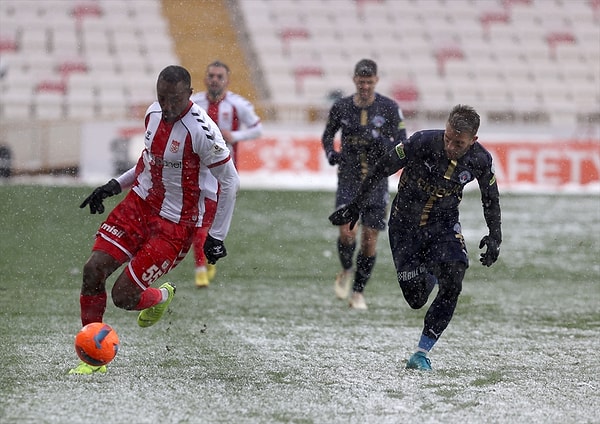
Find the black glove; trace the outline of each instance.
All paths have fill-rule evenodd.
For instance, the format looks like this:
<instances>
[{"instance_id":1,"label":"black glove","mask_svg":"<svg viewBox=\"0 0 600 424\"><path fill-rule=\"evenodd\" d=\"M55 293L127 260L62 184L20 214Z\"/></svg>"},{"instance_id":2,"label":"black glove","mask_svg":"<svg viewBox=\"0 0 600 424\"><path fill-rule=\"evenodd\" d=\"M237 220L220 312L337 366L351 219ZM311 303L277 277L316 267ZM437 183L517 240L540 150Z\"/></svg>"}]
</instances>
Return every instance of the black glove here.
<instances>
[{"instance_id":1,"label":"black glove","mask_svg":"<svg viewBox=\"0 0 600 424\"><path fill-rule=\"evenodd\" d=\"M491 266L498 258L500 250L500 242L494 238L488 235L485 235L480 242L479 247L481 250L484 246L488 246L487 247L486 251L480 254L480 262L485 266Z\"/></svg>"},{"instance_id":2,"label":"black glove","mask_svg":"<svg viewBox=\"0 0 600 424\"><path fill-rule=\"evenodd\" d=\"M331 151L327 153L327 158L330 165L336 165L340 163L341 161L341 153L334 150Z\"/></svg>"},{"instance_id":3,"label":"black glove","mask_svg":"<svg viewBox=\"0 0 600 424\"><path fill-rule=\"evenodd\" d=\"M356 203L352 202L351 203L342 207L338 209L329 216L330 222L334 225L344 225L350 223L350 229L352 230L356 224L359 218L360 212L359 206Z\"/></svg>"},{"instance_id":4,"label":"black glove","mask_svg":"<svg viewBox=\"0 0 600 424\"><path fill-rule=\"evenodd\" d=\"M219 258L223 258L227 256L227 252L225 247L223 241L214 238L208 234L204 244L203 250L209 264L216 264Z\"/></svg>"},{"instance_id":5,"label":"black glove","mask_svg":"<svg viewBox=\"0 0 600 424\"><path fill-rule=\"evenodd\" d=\"M102 186L98 187L81 203L80 208L85 208L89 204L91 214L97 213L102 214L105 209L102 201L108 197L121 193L121 187L116 179L111 179L108 183Z\"/></svg>"}]
</instances>

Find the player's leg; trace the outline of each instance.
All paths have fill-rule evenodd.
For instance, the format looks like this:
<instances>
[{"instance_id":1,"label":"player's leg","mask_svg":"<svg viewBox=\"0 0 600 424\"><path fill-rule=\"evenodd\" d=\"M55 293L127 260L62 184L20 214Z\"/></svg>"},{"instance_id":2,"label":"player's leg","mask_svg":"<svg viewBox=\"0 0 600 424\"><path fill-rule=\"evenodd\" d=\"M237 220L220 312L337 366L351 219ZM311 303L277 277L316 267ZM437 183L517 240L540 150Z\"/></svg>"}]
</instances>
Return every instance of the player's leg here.
<instances>
[{"instance_id":1,"label":"player's leg","mask_svg":"<svg viewBox=\"0 0 600 424\"><path fill-rule=\"evenodd\" d=\"M354 277L353 292L350 301L350 307L357 309L367 309L366 303L364 299L364 290L372 274L373 269L375 265L377 253L377 244L379 232L385 229L386 208L387 204L386 202L387 196L381 196L382 201L378 204L371 204L364 208L361 215L362 226L361 241L361 247L357 257L355 279Z\"/></svg>"},{"instance_id":2,"label":"player's leg","mask_svg":"<svg viewBox=\"0 0 600 424\"><path fill-rule=\"evenodd\" d=\"M388 231L391 250L397 275L397 279L405 300L412 309L419 309L425 305L431 292L436 284L437 280L431 273L424 264L425 258L426 236L421 230L400 228L391 226Z\"/></svg>"},{"instance_id":3,"label":"player's leg","mask_svg":"<svg viewBox=\"0 0 600 424\"><path fill-rule=\"evenodd\" d=\"M439 285L439 290L434 300L427 311L424 321L424 327L422 333L424 345L422 347L428 351L432 348L443 332L448 326L454 313L462 287L462 283L466 269L466 264L462 262L449 262L436 265L434 272L438 275Z\"/></svg>"},{"instance_id":4,"label":"player's leg","mask_svg":"<svg viewBox=\"0 0 600 424\"><path fill-rule=\"evenodd\" d=\"M108 216L106 221L99 228L90 258L86 262L83 268L83 281L80 295L81 317L82 326L92 322L102 322L107 300L106 287L106 279L110 275L124 263L128 261L130 252L135 251L136 232L142 230L140 225L128 226L128 217L137 215L137 208L135 199L128 195ZM80 360L77 366L69 370L70 375L86 375L96 373L104 373L108 370L106 366L92 366Z\"/></svg>"},{"instance_id":5,"label":"player's leg","mask_svg":"<svg viewBox=\"0 0 600 424\"><path fill-rule=\"evenodd\" d=\"M80 296L81 316L82 326L92 322L102 322L107 300L107 296L105 286L106 280L113 272L130 259L131 253L137 249L136 241L139 237L139 233L144 228L136 223L131 223L129 217L134 216L139 216L138 200L136 196L129 194L111 211L106 220L102 223L97 232L91 255L83 267L83 282Z\"/></svg>"},{"instance_id":6,"label":"player's leg","mask_svg":"<svg viewBox=\"0 0 600 424\"><path fill-rule=\"evenodd\" d=\"M424 326L420 338L417 351L409 360L407 368L430 370L431 366L427 356L449 324L454 313L462 287L462 283L468 264L468 259L459 224L456 224L452 230L440 236L431 246L428 253L431 260L436 264L431 267L439 283L438 293L427 311L424 321Z\"/></svg>"},{"instance_id":7,"label":"player's leg","mask_svg":"<svg viewBox=\"0 0 600 424\"><path fill-rule=\"evenodd\" d=\"M376 260L376 249L379 232L379 230L363 225L361 235L361 247L356 259L356 270L352 287L352 293L349 302L349 306L354 309L366 310L367 306L364 297L364 290L371 276Z\"/></svg>"},{"instance_id":8,"label":"player's leg","mask_svg":"<svg viewBox=\"0 0 600 424\"><path fill-rule=\"evenodd\" d=\"M196 287L201 288L207 287L209 284L208 273L206 259L203 248L208 232L208 227L203 226L197 228L193 242L193 246L195 266L195 283Z\"/></svg>"},{"instance_id":9,"label":"player's leg","mask_svg":"<svg viewBox=\"0 0 600 424\"><path fill-rule=\"evenodd\" d=\"M157 216L149 218L150 233L156 235L147 240L138 251L114 284L112 294L114 303L119 307L131 310L140 310L138 317L138 325L145 327L153 325L159 321L173 299L175 292L174 284L167 282L158 288L150 287L154 282L167 273L182 259L182 252L187 252L192 242L196 228L192 226L180 225L164 220Z\"/></svg>"},{"instance_id":10,"label":"player's leg","mask_svg":"<svg viewBox=\"0 0 600 424\"><path fill-rule=\"evenodd\" d=\"M102 322L107 302L107 295L105 287L107 277L113 273L122 263L105 252L94 250L86 262L83 268L83 280L80 295L80 312L82 327L93 322Z\"/></svg>"},{"instance_id":11,"label":"player's leg","mask_svg":"<svg viewBox=\"0 0 600 424\"><path fill-rule=\"evenodd\" d=\"M342 269L337 273L334 285L336 296L340 299L346 299L348 296L354 275L353 259L356 246L356 236L357 228L350 230L349 225L347 224L339 227L339 236L337 242L338 257L340 261Z\"/></svg>"},{"instance_id":12,"label":"player's leg","mask_svg":"<svg viewBox=\"0 0 600 424\"><path fill-rule=\"evenodd\" d=\"M354 275L354 268L353 264L356 247L356 241L358 225L350 231L349 224L339 226L339 234L336 246L341 266L341 270L337 273L334 288L336 297L340 299L347 299ZM342 182L339 182L336 194L336 209L349 203L353 198L353 193L349 192Z\"/></svg>"}]
</instances>

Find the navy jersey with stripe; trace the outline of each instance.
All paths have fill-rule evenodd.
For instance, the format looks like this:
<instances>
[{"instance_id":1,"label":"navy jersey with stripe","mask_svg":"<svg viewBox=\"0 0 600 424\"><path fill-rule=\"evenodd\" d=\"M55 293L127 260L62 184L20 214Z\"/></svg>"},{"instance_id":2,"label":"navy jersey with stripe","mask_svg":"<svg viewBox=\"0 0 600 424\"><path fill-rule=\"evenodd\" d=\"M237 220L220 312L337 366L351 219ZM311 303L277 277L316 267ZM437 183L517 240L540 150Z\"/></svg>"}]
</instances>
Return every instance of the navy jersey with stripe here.
<instances>
[{"instance_id":1,"label":"navy jersey with stripe","mask_svg":"<svg viewBox=\"0 0 600 424\"><path fill-rule=\"evenodd\" d=\"M322 138L323 147L326 153L333 151L334 138L336 133L341 130L341 159L338 169L338 190L343 190L351 200L357 194L361 182L377 161L383 155L398 142L407 139L401 112L396 102L391 99L376 93L374 102L369 106L365 108L354 105L353 96L345 97L337 101L330 110L327 123ZM387 177L384 181L380 181L372 195L380 198L382 192L387 193Z\"/></svg>"},{"instance_id":2,"label":"navy jersey with stripe","mask_svg":"<svg viewBox=\"0 0 600 424\"><path fill-rule=\"evenodd\" d=\"M370 177L378 179L385 175L391 175L401 169L403 170L398 187L398 192L393 203L389 223L390 227L419 228L430 227L441 228L451 226L459 221L459 207L465 185L472 181L478 181L485 218L491 234L501 241L499 193L490 153L479 143L475 142L465 154L457 160L449 160L444 151L444 130L426 130L417 132L405 142L399 144L382 159Z\"/></svg>"}]
</instances>

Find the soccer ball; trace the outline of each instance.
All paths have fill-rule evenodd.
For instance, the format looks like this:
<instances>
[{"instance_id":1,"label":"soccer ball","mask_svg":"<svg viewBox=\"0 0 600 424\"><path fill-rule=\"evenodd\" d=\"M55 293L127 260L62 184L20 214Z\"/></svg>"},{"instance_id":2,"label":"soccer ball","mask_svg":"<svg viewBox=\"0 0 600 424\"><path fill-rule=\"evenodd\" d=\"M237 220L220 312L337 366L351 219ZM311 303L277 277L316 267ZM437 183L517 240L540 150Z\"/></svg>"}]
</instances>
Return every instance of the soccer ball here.
<instances>
[{"instance_id":1,"label":"soccer ball","mask_svg":"<svg viewBox=\"0 0 600 424\"><path fill-rule=\"evenodd\" d=\"M95 322L86 325L78 332L75 338L75 350L80 359L90 365L95 366L100 366L105 365L112 361L118 352L119 344L119 339L117 334L113 328L107 324L99 322Z\"/></svg>"}]
</instances>

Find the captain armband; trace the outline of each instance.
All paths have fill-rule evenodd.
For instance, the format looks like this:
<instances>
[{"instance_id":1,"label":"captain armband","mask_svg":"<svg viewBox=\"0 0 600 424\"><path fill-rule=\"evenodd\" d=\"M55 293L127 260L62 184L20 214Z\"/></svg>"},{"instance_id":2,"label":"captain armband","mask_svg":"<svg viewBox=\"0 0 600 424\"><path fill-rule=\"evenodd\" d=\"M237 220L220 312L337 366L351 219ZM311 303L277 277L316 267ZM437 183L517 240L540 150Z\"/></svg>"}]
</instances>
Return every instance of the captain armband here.
<instances>
[{"instance_id":1,"label":"captain armband","mask_svg":"<svg viewBox=\"0 0 600 424\"><path fill-rule=\"evenodd\" d=\"M396 153L400 159L404 159L406 156L404 151L404 147L403 143L399 143L395 148Z\"/></svg>"}]
</instances>

